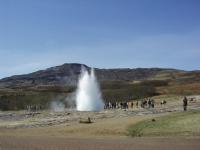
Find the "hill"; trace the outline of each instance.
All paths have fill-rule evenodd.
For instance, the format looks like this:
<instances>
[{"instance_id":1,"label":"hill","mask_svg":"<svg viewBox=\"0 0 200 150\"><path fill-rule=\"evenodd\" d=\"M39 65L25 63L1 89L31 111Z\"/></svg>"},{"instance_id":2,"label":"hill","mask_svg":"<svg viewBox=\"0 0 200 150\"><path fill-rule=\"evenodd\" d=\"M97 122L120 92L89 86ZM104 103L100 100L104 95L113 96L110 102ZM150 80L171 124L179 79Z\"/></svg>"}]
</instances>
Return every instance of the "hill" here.
<instances>
[{"instance_id":1,"label":"hill","mask_svg":"<svg viewBox=\"0 0 200 150\"><path fill-rule=\"evenodd\" d=\"M26 86L56 85L59 86L76 86L81 70L82 67L88 70L92 69L91 68L83 64L77 64L73 63L71 64L64 64L60 66L52 67L45 70L41 70L36 72L24 75L19 75L6 78L0 80L0 87L11 87L11 88L19 86L21 87ZM170 71L170 69L150 68L141 68L131 69L127 68L111 69L101 69L95 68L95 72L97 77L99 81L124 81L143 80L152 77L156 76L159 72L167 70Z\"/></svg>"},{"instance_id":2,"label":"hill","mask_svg":"<svg viewBox=\"0 0 200 150\"><path fill-rule=\"evenodd\" d=\"M156 68L138 68L132 69L128 68L110 69L102 69L94 68L98 80L102 91L104 101L125 101L157 95L168 94L178 94L182 95L189 94L200 94L200 71L186 71L174 69ZM83 64L71 63L73 64L64 64L60 66L53 67L28 74L9 77L0 80L0 109L4 110L17 109L23 109L29 104L41 104L45 109L49 107L51 101L62 101L66 102L66 97L72 97L74 90L75 92L76 87L82 68L89 70L92 68L88 66Z\"/></svg>"}]
</instances>

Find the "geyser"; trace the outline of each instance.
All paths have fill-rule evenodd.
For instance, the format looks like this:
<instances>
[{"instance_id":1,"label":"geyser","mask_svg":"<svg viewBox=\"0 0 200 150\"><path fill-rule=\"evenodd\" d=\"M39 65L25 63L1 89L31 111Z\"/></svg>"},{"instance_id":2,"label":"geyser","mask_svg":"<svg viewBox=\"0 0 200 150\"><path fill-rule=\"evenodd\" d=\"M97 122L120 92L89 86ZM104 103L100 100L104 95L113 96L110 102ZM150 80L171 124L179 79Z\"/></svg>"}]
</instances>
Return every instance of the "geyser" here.
<instances>
[{"instance_id":1,"label":"geyser","mask_svg":"<svg viewBox=\"0 0 200 150\"><path fill-rule=\"evenodd\" d=\"M89 74L87 70L83 69L82 68L82 72L79 80L78 87L76 95L76 107L78 111L99 111L103 109L104 108L104 104L102 100L101 92L100 91L99 86L94 73L94 69L91 69L91 71Z\"/></svg>"}]
</instances>

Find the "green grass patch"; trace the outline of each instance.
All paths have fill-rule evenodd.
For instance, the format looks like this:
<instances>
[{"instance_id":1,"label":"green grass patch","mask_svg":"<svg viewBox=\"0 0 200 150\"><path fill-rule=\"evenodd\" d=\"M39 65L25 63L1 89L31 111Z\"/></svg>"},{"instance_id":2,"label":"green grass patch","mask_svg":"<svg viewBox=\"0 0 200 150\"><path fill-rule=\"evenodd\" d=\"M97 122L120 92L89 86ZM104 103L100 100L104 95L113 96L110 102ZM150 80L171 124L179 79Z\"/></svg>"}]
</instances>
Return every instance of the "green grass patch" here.
<instances>
[{"instance_id":1,"label":"green grass patch","mask_svg":"<svg viewBox=\"0 0 200 150\"><path fill-rule=\"evenodd\" d=\"M140 122L129 126L127 130L128 131L128 135L131 136L135 137L136 136L200 136L200 110L194 110L192 111L175 113L165 116L155 118L155 121L151 119L142 121Z\"/></svg>"}]
</instances>

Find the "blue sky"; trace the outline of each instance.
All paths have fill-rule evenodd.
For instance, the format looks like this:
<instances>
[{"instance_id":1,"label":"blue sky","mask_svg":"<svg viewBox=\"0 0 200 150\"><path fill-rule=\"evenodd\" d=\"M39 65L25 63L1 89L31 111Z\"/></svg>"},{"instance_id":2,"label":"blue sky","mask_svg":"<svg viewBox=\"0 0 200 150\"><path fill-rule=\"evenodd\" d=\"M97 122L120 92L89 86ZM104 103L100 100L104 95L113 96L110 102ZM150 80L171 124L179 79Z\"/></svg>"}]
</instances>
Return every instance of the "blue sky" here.
<instances>
[{"instance_id":1,"label":"blue sky","mask_svg":"<svg viewBox=\"0 0 200 150\"><path fill-rule=\"evenodd\" d=\"M28 73L56 65L73 62L86 64L92 67L107 68L130 67L128 68L147 67L160 67L175 68L189 70L200 70L200 0L0 0L0 78L6 77L11 75Z\"/></svg>"}]
</instances>

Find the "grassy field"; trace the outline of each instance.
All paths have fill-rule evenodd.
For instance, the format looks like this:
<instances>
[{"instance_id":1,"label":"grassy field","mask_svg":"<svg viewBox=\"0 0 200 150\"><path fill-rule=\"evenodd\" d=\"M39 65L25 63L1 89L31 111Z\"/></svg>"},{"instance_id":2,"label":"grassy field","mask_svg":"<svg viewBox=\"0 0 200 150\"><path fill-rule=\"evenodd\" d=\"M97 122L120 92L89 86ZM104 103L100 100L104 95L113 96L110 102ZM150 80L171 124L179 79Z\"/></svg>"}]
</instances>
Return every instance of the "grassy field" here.
<instances>
[{"instance_id":1,"label":"grassy field","mask_svg":"<svg viewBox=\"0 0 200 150\"><path fill-rule=\"evenodd\" d=\"M200 111L193 111L183 112L182 102L183 96L177 95L164 95L160 96L151 97L155 100L155 109L146 109L136 108L134 103L134 108L127 111L121 110L106 110L102 112L95 113L91 112L73 112L68 111L59 113L55 113L50 111L43 111L39 114L32 116L27 117L23 118L24 111L13 111L7 112L7 114L12 114L11 120L0 120L0 136L54 136L61 137L65 136L76 137L123 137L129 135L136 136L157 135L155 136L176 135L200 135L200 127L197 126L200 124ZM188 102L188 110L200 109L200 95L193 95L188 97L188 99L194 98L196 102ZM87 124L80 123L80 118L84 119L90 117L93 123ZM167 104L163 106L159 105L162 100L166 100ZM156 121L154 123L150 120L155 117ZM5 112L2 112L1 116L6 115Z\"/></svg>"},{"instance_id":2,"label":"grassy field","mask_svg":"<svg viewBox=\"0 0 200 150\"><path fill-rule=\"evenodd\" d=\"M125 137L127 133L126 128L131 125L151 117L153 117L150 115L146 115L142 116L124 117L116 118L102 119L94 121L94 123L88 124L81 123L77 122L64 124L53 126L47 126L35 128L29 128L9 129L0 129L0 137L5 136L12 136L19 137L23 136L27 137L32 136L56 137L80 137L84 138L91 137L108 137L112 138Z\"/></svg>"},{"instance_id":3,"label":"grassy field","mask_svg":"<svg viewBox=\"0 0 200 150\"><path fill-rule=\"evenodd\" d=\"M173 113L166 116L159 117L155 118L148 119L129 126L127 130L128 130L128 135L136 137L134 136L200 136L200 110L191 110L193 111L183 112Z\"/></svg>"},{"instance_id":4,"label":"grassy field","mask_svg":"<svg viewBox=\"0 0 200 150\"><path fill-rule=\"evenodd\" d=\"M179 95L183 96L188 95L196 95L200 94L200 72L194 72L188 73L183 71L167 70L163 70L154 76L149 78L144 78L143 80L123 81L104 81L100 82L100 87L102 92L103 100L106 102L116 102L127 101L139 99L156 96L171 95ZM69 99L74 95L75 87L59 86L55 86L36 86L28 87L24 86L14 87L0 87L0 110L4 111L15 110L21 110L26 109L27 105L39 105L43 109L50 109L51 101L59 101L64 102L67 107L71 104L64 100Z\"/></svg>"},{"instance_id":5,"label":"grassy field","mask_svg":"<svg viewBox=\"0 0 200 150\"><path fill-rule=\"evenodd\" d=\"M193 136L196 135L200 135L200 129L199 125L200 121L200 110L196 111L192 111L188 112L159 114L137 116L127 117L122 117L96 120L94 123L88 124L79 123L77 122L70 125L68 124L64 124L53 126L48 126L36 128L5 129L0 129L0 150L66 150L64 149L73 150L116 150L123 150L121 149L132 150L134 147L134 150L152 150L159 149L166 150L171 149L182 150L186 150L190 149L195 150L199 150L200 145L199 140L199 136ZM149 137L135 138L127 137L127 135L132 135L133 131L139 135L145 131L145 135L155 135ZM185 136L179 137L174 136L166 137L161 137L157 138L155 133L159 133L159 135L194 135L189 137ZM176 134L165 134L169 133L169 129ZM157 119L152 125L152 118ZM180 126L184 126L181 130ZM149 132L146 132L146 128L147 128ZM127 127L130 129L127 132Z\"/></svg>"},{"instance_id":6,"label":"grassy field","mask_svg":"<svg viewBox=\"0 0 200 150\"><path fill-rule=\"evenodd\" d=\"M67 149L72 150L114 150L112 149L119 150L123 149L130 150L152 150L159 149L166 150L171 149L182 150L186 150L190 149L195 150L199 150L200 144L199 142L200 138L200 109L196 106L200 106L200 99L199 95L192 95L198 100L194 103L189 103L188 112L182 112L182 96L166 95L153 97L156 103L155 112L161 112L159 113L151 113L151 110L147 109L134 108L133 110L106 110L102 112L80 112L71 112L69 115L68 112L56 113L45 111L40 114L25 119L15 120L0 121L0 141L0 150L63 150ZM89 116L92 118L92 123L80 123L80 117L84 119ZM12 114L20 116L24 112L8 112L8 114ZM158 104L163 100L167 100L167 104L163 107ZM22 124L31 125L24 128L15 124ZM8 129L6 125L10 124L15 127L9 128ZM64 119L69 121L62 123L58 123ZM57 121L59 122L54 125L50 124ZM151 120L155 118L155 122ZM40 126L36 126L40 123Z\"/></svg>"}]
</instances>

